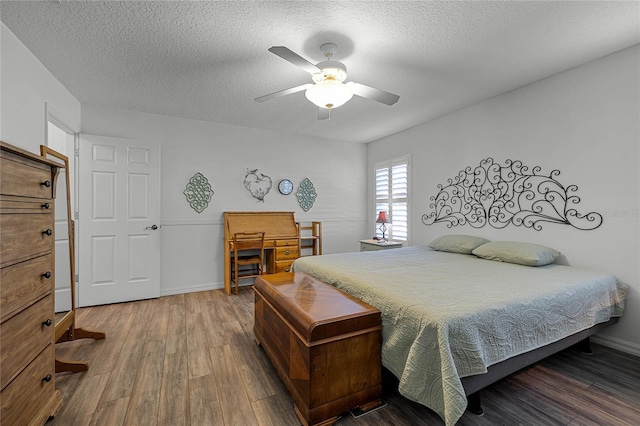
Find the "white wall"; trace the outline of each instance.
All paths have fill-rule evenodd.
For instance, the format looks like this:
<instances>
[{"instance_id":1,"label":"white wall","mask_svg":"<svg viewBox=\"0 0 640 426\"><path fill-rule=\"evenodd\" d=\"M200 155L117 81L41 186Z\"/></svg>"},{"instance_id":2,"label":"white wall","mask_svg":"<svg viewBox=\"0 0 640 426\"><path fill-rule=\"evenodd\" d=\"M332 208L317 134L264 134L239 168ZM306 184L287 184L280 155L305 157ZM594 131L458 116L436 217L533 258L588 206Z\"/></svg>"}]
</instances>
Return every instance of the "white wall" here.
<instances>
[{"instance_id":1,"label":"white wall","mask_svg":"<svg viewBox=\"0 0 640 426\"><path fill-rule=\"evenodd\" d=\"M82 133L157 141L161 143L162 215L161 242L162 261L161 295L223 287L223 228L222 215L224 211L294 211L298 221L323 221L323 252L327 253L359 250L357 240L368 237L366 206L366 146L361 144L345 144L327 140L288 136L284 134L235 126L100 107L82 105ZM208 208L199 214L189 206L183 193L189 180L197 172L202 173L212 186L214 194ZM247 169L255 169L272 178L273 187L262 203L253 198L242 183ZM304 212L298 204L295 194L299 184L306 177L312 181L318 195L314 205L308 212ZM288 177L294 184L294 193L286 197L277 191L277 182Z\"/></svg>"},{"instance_id":2,"label":"white wall","mask_svg":"<svg viewBox=\"0 0 640 426\"><path fill-rule=\"evenodd\" d=\"M5 25L0 23L0 94L0 139L33 152L39 153L39 146L45 143L45 131L47 124L45 109L45 103L52 114L72 130L79 131L81 120L81 104L33 55L15 36Z\"/></svg>"},{"instance_id":3,"label":"white wall","mask_svg":"<svg viewBox=\"0 0 640 426\"><path fill-rule=\"evenodd\" d=\"M14 35L4 24L0 25L0 140L39 154L41 145L46 145L46 138L48 122L47 114L51 114L72 131L80 131L81 113L80 102L60 83ZM56 220L56 312L69 310L71 305L68 245L66 215L66 193L64 181L65 174L59 175L56 205L56 219L65 218L61 221Z\"/></svg>"},{"instance_id":4,"label":"white wall","mask_svg":"<svg viewBox=\"0 0 640 426\"><path fill-rule=\"evenodd\" d=\"M412 155L412 171L410 239L414 245L427 243L437 236L449 233L463 233L483 236L493 240L529 241L557 248L564 254L563 262L573 265L609 271L630 287L626 311L620 323L600 334L600 340L612 346L640 355L640 273L639 269L640 145L640 46L636 46L472 106L368 145L369 194L373 194L373 165L378 161L406 154ZM506 159L519 160L529 167L540 166L543 174L557 168L561 173L556 179L565 185L576 184L581 201L575 206L580 213L595 211L604 215L603 225L596 230L582 231L566 225L544 224L541 232L511 225L501 231L487 225L477 230L469 225L447 228L445 224L424 225L421 220L423 214L432 212L429 197L437 194L437 184L443 184L467 166L476 166L487 156L504 165ZM370 212L374 209L374 201L370 196L368 203Z\"/></svg>"}]
</instances>

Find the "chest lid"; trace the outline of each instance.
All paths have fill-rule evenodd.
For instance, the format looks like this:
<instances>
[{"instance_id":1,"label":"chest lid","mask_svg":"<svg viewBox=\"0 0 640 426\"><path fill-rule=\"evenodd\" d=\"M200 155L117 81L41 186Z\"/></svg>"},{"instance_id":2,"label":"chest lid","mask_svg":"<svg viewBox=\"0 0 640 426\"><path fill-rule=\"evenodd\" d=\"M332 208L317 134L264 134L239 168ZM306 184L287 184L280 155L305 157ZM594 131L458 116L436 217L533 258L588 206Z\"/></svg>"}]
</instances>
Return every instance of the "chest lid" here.
<instances>
[{"instance_id":1,"label":"chest lid","mask_svg":"<svg viewBox=\"0 0 640 426\"><path fill-rule=\"evenodd\" d=\"M265 275L258 277L253 288L288 321L293 329L299 333L309 343L317 341L381 326L380 314L379 310L334 287L305 274L300 272L291 272Z\"/></svg>"}]
</instances>

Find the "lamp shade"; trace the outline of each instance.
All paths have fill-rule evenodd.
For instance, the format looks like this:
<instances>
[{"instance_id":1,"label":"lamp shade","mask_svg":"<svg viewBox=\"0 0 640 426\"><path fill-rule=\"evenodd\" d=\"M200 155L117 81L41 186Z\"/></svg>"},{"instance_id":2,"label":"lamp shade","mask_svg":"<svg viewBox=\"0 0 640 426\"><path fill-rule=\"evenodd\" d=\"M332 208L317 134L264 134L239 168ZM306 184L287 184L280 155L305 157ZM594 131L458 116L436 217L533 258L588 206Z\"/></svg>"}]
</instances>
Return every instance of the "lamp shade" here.
<instances>
[{"instance_id":1,"label":"lamp shade","mask_svg":"<svg viewBox=\"0 0 640 426\"><path fill-rule=\"evenodd\" d=\"M388 220L387 212L385 211L380 211L378 216L376 220L376 223L390 223L389 218Z\"/></svg>"},{"instance_id":2,"label":"lamp shade","mask_svg":"<svg viewBox=\"0 0 640 426\"><path fill-rule=\"evenodd\" d=\"M305 93L307 99L319 107L327 109L336 108L344 104L353 97L353 93L347 85L334 80L324 80L316 83L307 89Z\"/></svg>"}]
</instances>

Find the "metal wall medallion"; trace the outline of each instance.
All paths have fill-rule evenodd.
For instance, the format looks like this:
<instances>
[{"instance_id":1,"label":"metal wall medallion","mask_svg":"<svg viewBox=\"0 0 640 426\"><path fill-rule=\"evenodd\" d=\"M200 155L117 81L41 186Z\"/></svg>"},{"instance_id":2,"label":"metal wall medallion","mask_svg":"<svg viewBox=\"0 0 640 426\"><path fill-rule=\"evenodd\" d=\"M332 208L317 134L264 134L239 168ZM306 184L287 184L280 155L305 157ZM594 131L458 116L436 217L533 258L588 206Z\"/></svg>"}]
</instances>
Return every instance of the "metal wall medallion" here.
<instances>
[{"instance_id":1,"label":"metal wall medallion","mask_svg":"<svg viewBox=\"0 0 640 426\"><path fill-rule=\"evenodd\" d=\"M437 223L446 223L448 227L468 224L477 229L488 224L495 228L503 228L510 224L531 228L540 231L544 222L569 225L581 230L592 230L599 227L603 220L602 215L596 212L581 214L573 206L580 202L580 197L571 194L579 190L576 185L564 186L554 178L560 174L560 170L553 170L547 175L540 173L542 167L536 166L531 170L520 161L506 160L504 165L496 164L491 157L481 161L479 166L468 166L454 177L447 180L447 185L438 184L439 193L435 196L430 197L433 213L422 215L422 222L426 225Z\"/></svg>"},{"instance_id":2,"label":"metal wall medallion","mask_svg":"<svg viewBox=\"0 0 640 426\"><path fill-rule=\"evenodd\" d=\"M306 212L312 208L316 198L317 198L317 194L314 187L312 182L308 178L304 178L304 179L300 184L296 193L296 196L298 200L300 207Z\"/></svg>"},{"instance_id":3,"label":"metal wall medallion","mask_svg":"<svg viewBox=\"0 0 640 426\"><path fill-rule=\"evenodd\" d=\"M244 180L244 186L251 194L255 198L260 202L264 202L264 198L272 188L272 180L270 177L258 172L258 169L251 170L247 169Z\"/></svg>"},{"instance_id":4,"label":"metal wall medallion","mask_svg":"<svg viewBox=\"0 0 640 426\"><path fill-rule=\"evenodd\" d=\"M192 177L190 179L184 192L188 203L197 213L200 213L207 208L210 201L214 193L210 184L205 176L198 172Z\"/></svg>"}]
</instances>

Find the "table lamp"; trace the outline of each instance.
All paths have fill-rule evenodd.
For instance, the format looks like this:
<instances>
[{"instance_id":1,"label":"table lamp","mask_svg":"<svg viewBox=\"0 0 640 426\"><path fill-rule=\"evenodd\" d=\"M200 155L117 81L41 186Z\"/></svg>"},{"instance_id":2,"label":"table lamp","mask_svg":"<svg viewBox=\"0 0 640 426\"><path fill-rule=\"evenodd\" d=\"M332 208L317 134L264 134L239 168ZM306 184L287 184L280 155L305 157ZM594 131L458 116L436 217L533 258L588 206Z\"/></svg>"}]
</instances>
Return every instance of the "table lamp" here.
<instances>
[{"instance_id":1,"label":"table lamp","mask_svg":"<svg viewBox=\"0 0 640 426\"><path fill-rule=\"evenodd\" d=\"M386 241L385 233L386 233L387 228L386 223L390 223L390 220L388 219L387 212L385 211L380 211L378 216L376 220L376 223L380 223L381 224L380 228L379 228L382 233L382 237L381 239L382 241Z\"/></svg>"}]
</instances>

